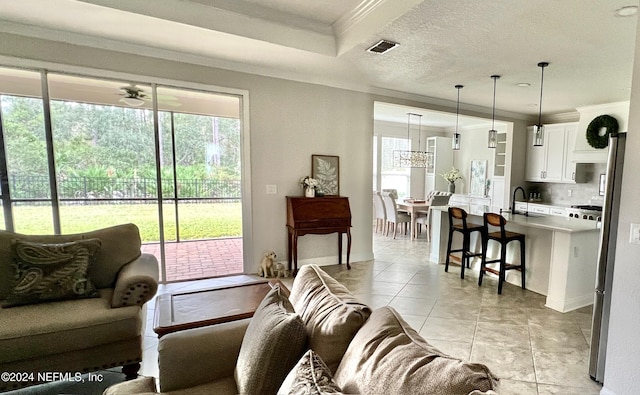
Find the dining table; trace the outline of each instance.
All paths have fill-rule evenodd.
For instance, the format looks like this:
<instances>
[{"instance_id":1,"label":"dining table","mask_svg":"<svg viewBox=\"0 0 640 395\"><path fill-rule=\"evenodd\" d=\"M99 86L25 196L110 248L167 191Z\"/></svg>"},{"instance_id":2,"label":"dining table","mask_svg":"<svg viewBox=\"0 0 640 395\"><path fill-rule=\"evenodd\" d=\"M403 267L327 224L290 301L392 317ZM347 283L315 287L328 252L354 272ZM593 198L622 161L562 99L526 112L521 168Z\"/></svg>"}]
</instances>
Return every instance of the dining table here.
<instances>
[{"instance_id":1,"label":"dining table","mask_svg":"<svg viewBox=\"0 0 640 395\"><path fill-rule=\"evenodd\" d=\"M416 219L420 213L424 213L425 217L429 213L430 203L423 200L398 200L396 204L399 210L406 211L411 217L411 221L410 236L413 241L417 236L417 226Z\"/></svg>"}]
</instances>

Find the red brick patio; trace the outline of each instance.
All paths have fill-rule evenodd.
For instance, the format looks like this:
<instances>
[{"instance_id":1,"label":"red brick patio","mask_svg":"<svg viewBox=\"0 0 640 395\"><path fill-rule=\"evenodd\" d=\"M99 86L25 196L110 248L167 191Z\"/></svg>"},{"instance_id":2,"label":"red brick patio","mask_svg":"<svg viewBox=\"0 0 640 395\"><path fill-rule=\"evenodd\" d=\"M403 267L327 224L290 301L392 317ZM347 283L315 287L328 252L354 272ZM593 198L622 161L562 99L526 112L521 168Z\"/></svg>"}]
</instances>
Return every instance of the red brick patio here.
<instances>
[{"instance_id":1,"label":"red brick patio","mask_svg":"<svg viewBox=\"0 0 640 395\"><path fill-rule=\"evenodd\" d=\"M221 238L219 239L173 242L165 243L166 273L166 282L213 277L243 273L243 267L242 238ZM149 243L142 246L142 252L154 254L160 263L160 243Z\"/></svg>"}]
</instances>

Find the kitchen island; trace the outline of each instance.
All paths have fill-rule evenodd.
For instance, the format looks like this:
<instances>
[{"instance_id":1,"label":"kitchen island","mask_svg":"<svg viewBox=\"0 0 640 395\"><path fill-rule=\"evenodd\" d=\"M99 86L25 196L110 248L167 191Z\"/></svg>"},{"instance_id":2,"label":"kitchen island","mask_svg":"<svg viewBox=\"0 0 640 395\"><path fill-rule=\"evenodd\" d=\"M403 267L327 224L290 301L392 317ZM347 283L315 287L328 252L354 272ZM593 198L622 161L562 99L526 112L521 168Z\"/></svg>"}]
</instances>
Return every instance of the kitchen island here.
<instances>
[{"instance_id":1,"label":"kitchen island","mask_svg":"<svg viewBox=\"0 0 640 395\"><path fill-rule=\"evenodd\" d=\"M599 222L574 218L543 215L526 215L502 213L508 222L505 229L527 235L525 243L526 275L525 287L532 291L547 296L546 307L562 312L568 312L593 303L599 238L600 231ZM439 263L445 263L447 246L449 224L447 206L431 207L430 212L432 232L430 260ZM482 225L484 212L493 212L489 206L461 205L468 213L468 221ZM519 244L513 241L507 248L507 262L518 263L520 258ZM505 281L520 286L520 271L508 271ZM491 259L499 256L498 243L490 242L488 246L488 254ZM481 245L479 237L474 236L471 246L480 251ZM479 258L474 262L473 270L478 271L480 263ZM454 245L460 245L461 239L454 239ZM453 237L459 237L456 232Z\"/></svg>"}]
</instances>

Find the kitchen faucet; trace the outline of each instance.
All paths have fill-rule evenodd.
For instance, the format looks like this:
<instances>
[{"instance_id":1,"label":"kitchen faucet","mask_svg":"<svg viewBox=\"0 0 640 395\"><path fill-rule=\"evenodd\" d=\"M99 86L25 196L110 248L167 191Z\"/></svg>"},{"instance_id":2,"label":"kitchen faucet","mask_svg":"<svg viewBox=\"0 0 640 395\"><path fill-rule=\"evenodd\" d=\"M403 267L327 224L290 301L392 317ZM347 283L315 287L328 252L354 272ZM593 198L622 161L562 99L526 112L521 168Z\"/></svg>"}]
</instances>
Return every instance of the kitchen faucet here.
<instances>
[{"instance_id":1,"label":"kitchen faucet","mask_svg":"<svg viewBox=\"0 0 640 395\"><path fill-rule=\"evenodd\" d=\"M511 213L514 214L516 214L515 204L516 194L518 190L522 191L522 194L525 201L527 199L525 189L520 186L519 186L514 189L514 191L512 197ZM526 211L522 214L526 215L524 216L528 215L528 211Z\"/></svg>"}]
</instances>

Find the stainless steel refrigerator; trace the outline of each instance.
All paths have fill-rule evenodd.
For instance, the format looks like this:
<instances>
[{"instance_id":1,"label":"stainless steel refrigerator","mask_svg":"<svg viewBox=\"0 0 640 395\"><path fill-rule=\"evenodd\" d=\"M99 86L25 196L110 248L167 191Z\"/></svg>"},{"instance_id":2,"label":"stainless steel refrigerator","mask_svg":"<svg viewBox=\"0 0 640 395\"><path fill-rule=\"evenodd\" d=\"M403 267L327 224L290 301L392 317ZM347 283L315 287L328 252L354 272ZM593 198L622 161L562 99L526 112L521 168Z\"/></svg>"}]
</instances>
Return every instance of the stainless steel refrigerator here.
<instances>
[{"instance_id":1,"label":"stainless steel refrigerator","mask_svg":"<svg viewBox=\"0 0 640 395\"><path fill-rule=\"evenodd\" d=\"M606 176L600 240L599 245L592 327L591 336L591 345L589 371L591 378L601 383L604 378L604 372L609 324L612 285L619 214L619 208L624 157L626 141L626 133L618 133L609 137L609 151Z\"/></svg>"}]
</instances>

